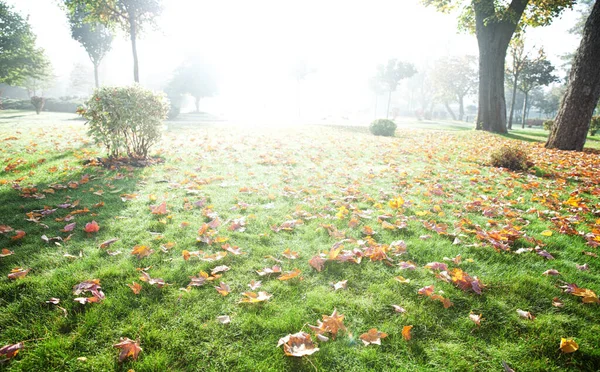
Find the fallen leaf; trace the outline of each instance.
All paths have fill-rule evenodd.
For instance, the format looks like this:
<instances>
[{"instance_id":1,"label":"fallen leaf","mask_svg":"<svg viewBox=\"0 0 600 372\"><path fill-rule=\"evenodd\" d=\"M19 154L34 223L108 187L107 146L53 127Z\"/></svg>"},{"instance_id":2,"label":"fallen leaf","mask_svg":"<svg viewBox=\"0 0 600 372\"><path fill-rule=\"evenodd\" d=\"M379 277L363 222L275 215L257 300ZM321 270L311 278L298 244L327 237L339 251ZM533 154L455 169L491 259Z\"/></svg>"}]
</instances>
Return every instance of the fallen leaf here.
<instances>
[{"instance_id":1,"label":"fallen leaf","mask_svg":"<svg viewBox=\"0 0 600 372\"><path fill-rule=\"evenodd\" d=\"M131 284L127 284L128 287L132 290L135 295L139 294L142 288L142 286L138 283L134 282Z\"/></svg>"},{"instance_id":2,"label":"fallen leaf","mask_svg":"<svg viewBox=\"0 0 600 372\"><path fill-rule=\"evenodd\" d=\"M112 238L108 240L107 240L100 244L99 248L102 249L104 249L108 247L119 240L118 238Z\"/></svg>"},{"instance_id":3,"label":"fallen leaf","mask_svg":"<svg viewBox=\"0 0 600 372\"><path fill-rule=\"evenodd\" d=\"M255 290L261 286L261 281L259 281L251 280L251 282L247 285L251 288L249 289Z\"/></svg>"},{"instance_id":4,"label":"fallen leaf","mask_svg":"<svg viewBox=\"0 0 600 372\"><path fill-rule=\"evenodd\" d=\"M150 207L151 211L152 214L157 215L164 215L168 213L167 209L166 208L166 202L162 202L162 203L156 206L152 206Z\"/></svg>"},{"instance_id":5,"label":"fallen leaf","mask_svg":"<svg viewBox=\"0 0 600 372\"><path fill-rule=\"evenodd\" d=\"M277 347L283 345L285 355L290 356L301 357L307 355L311 355L319 350L313 343L310 335L304 332L300 332L293 334L289 334L279 340Z\"/></svg>"},{"instance_id":6,"label":"fallen leaf","mask_svg":"<svg viewBox=\"0 0 600 372\"><path fill-rule=\"evenodd\" d=\"M84 230L87 233L94 233L98 232L100 228L97 222L95 221L91 221L85 225Z\"/></svg>"},{"instance_id":7,"label":"fallen leaf","mask_svg":"<svg viewBox=\"0 0 600 372\"><path fill-rule=\"evenodd\" d=\"M295 268L291 271L285 272L281 274L278 278L278 280L283 281L291 279L296 277L301 274L301 271L299 269Z\"/></svg>"},{"instance_id":8,"label":"fallen leaf","mask_svg":"<svg viewBox=\"0 0 600 372\"><path fill-rule=\"evenodd\" d=\"M542 273L542 275L549 276L557 276L561 274L556 270L554 269L550 269Z\"/></svg>"},{"instance_id":9,"label":"fallen leaf","mask_svg":"<svg viewBox=\"0 0 600 372\"><path fill-rule=\"evenodd\" d=\"M273 295L266 293L268 292L261 291L257 293L253 292L245 292L241 294L246 297L241 299L240 303L254 303L261 302L269 300L272 296Z\"/></svg>"},{"instance_id":10,"label":"fallen leaf","mask_svg":"<svg viewBox=\"0 0 600 372\"><path fill-rule=\"evenodd\" d=\"M386 337L388 336L386 333L380 332L375 328L371 328L368 332L361 335L360 338L364 344L366 346L370 344L382 345L381 344L381 339Z\"/></svg>"},{"instance_id":11,"label":"fallen leaf","mask_svg":"<svg viewBox=\"0 0 600 372\"><path fill-rule=\"evenodd\" d=\"M6 345L1 348L0 349L0 356L4 356L4 360L8 360L12 358L17 355L19 351L23 348L23 344L24 343L20 342L19 343L10 345Z\"/></svg>"},{"instance_id":12,"label":"fallen leaf","mask_svg":"<svg viewBox=\"0 0 600 372\"><path fill-rule=\"evenodd\" d=\"M533 320L536 318L530 312L519 309L516 310L516 311L520 317L526 319Z\"/></svg>"},{"instance_id":13,"label":"fallen leaf","mask_svg":"<svg viewBox=\"0 0 600 372\"><path fill-rule=\"evenodd\" d=\"M123 362L130 357L134 360L137 360L139 353L143 350L140 346L139 339L135 341L128 338L121 338L119 343L113 345L113 347L121 349L119 356L119 362Z\"/></svg>"},{"instance_id":14,"label":"fallen leaf","mask_svg":"<svg viewBox=\"0 0 600 372\"><path fill-rule=\"evenodd\" d=\"M564 353L572 353L578 350L579 349L579 345L573 339L569 339L561 338L560 346L560 350Z\"/></svg>"},{"instance_id":15,"label":"fallen leaf","mask_svg":"<svg viewBox=\"0 0 600 372\"><path fill-rule=\"evenodd\" d=\"M325 260L318 255L316 255L309 260L309 265L319 272L323 271Z\"/></svg>"},{"instance_id":16,"label":"fallen leaf","mask_svg":"<svg viewBox=\"0 0 600 372\"><path fill-rule=\"evenodd\" d=\"M556 307L564 307L564 303L558 297L554 297L552 301L552 305Z\"/></svg>"},{"instance_id":17,"label":"fallen leaf","mask_svg":"<svg viewBox=\"0 0 600 372\"><path fill-rule=\"evenodd\" d=\"M139 259L141 259L148 256L154 252L154 250L151 250L148 246L144 245L137 245L135 246L134 246L131 252L131 255L135 255Z\"/></svg>"},{"instance_id":18,"label":"fallen leaf","mask_svg":"<svg viewBox=\"0 0 600 372\"><path fill-rule=\"evenodd\" d=\"M549 230L546 230L540 233L542 234L540 235L548 237L552 236L553 232Z\"/></svg>"},{"instance_id":19,"label":"fallen leaf","mask_svg":"<svg viewBox=\"0 0 600 372\"><path fill-rule=\"evenodd\" d=\"M406 310L402 307L398 305L391 305L393 308L395 312L402 313L406 313Z\"/></svg>"},{"instance_id":20,"label":"fallen leaf","mask_svg":"<svg viewBox=\"0 0 600 372\"><path fill-rule=\"evenodd\" d=\"M17 268L13 268L9 274L8 273L8 278L12 280L19 279L17 278L22 278L26 276L30 270L31 269L25 269L18 267Z\"/></svg>"},{"instance_id":21,"label":"fallen leaf","mask_svg":"<svg viewBox=\"0 0 600 372\"><path fill-rule=\"evenodd\" d=\"M219 294L220 294L223 296L227 296L230 292L230 286L222 282L221 282L219 286L215 286L215 288Z\"/></svg>"},{"instance_id":22,"label":"fallen leaf","mask_svg":"<svg viewBox=\"0 0 600 372\"><path fill-rule=\"evenodd\" d=\"M414 327L411 325L407 325L409 326L404 326L401 333L403 337L406 341L409 341L411 338L411 329Z\"/></svg>"},{"instance_id":23,"label":"fallen leaf","mask_svg":"<svg viewBox=\"0 0 600 372\"><path fill-rule=\"evenodd\" d=\"M230 317L226 315L222 316L218 316L217 319L221 324L229 324L231 321Z\"/></svg>"},{"instance_id":24,"label":"fallen leaf","mask_svg":"<svg viewBox=\"0 0 600 372\"><path fill-rule=\"evenodd\" d=\"M482 317L481 319L482 314L476 315L478 314L470 313L469 315L469 319L474 322L477 326L480 326L480 321L481 323Z\"/></svg>"},{"instance_id":25,"label":"fallen leaf","mask_svg":"<svg viewBox=\"0 0 600 372\"><path fill-rule=\"evenodd\" d=\"M5 248L3 248L0 254L0 258L6 257L14 254L14 251L11 251Z\"/></svg>"},{"instance_id":26,"label":"fallen leaf","mask_svg":"<svg viewBox=\"0 0 600 372\"><path fill-rule=\"evenodd\" d=\"M347 281L349 280L344 280L336 283L332 283L334 290L345 289L347 289Z\"/></svg>"}]
</instances>

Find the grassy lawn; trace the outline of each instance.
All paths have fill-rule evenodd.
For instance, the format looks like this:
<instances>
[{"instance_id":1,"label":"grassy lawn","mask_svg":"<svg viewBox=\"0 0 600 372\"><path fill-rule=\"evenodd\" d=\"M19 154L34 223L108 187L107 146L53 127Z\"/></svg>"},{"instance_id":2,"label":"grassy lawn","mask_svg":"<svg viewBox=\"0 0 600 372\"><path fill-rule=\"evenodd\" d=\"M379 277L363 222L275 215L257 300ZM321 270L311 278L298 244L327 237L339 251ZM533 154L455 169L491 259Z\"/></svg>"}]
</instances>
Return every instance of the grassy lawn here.
<instances>
[{"instance_id":1,"label":"grassy lawn","mask_svg":"<svg viewBox=\"0 0 600 372\"><path fill-rule=\"evenodd\" d=\"M503 362L517 371L600 370L600 305L565 292L560 286L572 284L600 293L600 263L594 243L600 243L600 159L592 151L580 154L544 150L545 131L519 129L504 137L473 131L459 123L416 123L419 129L409 129L410 122L401 123L394 139L374 137L364 128L325 126L245 128L191 120L172 121L155 153L165 162L144 168L124 167L109 169L84 163L105 153L86 137L84 123L71 115L5 111L0 114L0 223L15 230L0 235L0 247L15 253L0 258L0 346L26 341L16 357L0 365L3 370L144 371L187 370L292 370L349 371L420 370L499 371ZM491 151L504 143L518 141L529 150L534 167L527 172L515 173L485 165ZM277 340L300 330L311 334L320 351L304 358L285 356ZM318 341L310 327L337 309L346 329L327 342ZM77 303L73 286L98 278L106 299L98 303ZM118 361L119 350L113 347L123 337L140 340L142 351L137 360ZM271 299L257 303L239 303L250 282L259 280ZM202 285L189 287L190 278L224 265L230 269ZM302 274L288 280L278 280L279 273L261 276L256 272L277 265L284 273L298 268ZM363 345L360 336L372 328L387 334L380 345ZM460 269L484 285L480 295L472 286L455 282ZM561 338L574 338L580 350L567 354L559 349ZM162 287L141 280L142 271L169 284ZM141 244L154 251L141 259L130 253ZM327 260L319 272L308 261L322 253ZM12 280L6 276L16 267L30 270L26 276ZM95 233L84 233L84 225L95 220L101 229ZM231 292L224 297L213 287L226 282ZM435 290L430 297L418 293L431 284ZM335 290L331 284L346 280L348 288ZM412 326L410 341L402 336L404 326ZM142 285L138 295L127 286L134 282ZM231 323L222 325L216 317L229 315ZM104 249L100 244L114 237L119 240ZM470 313L483 317L479 326L470 319ZM436 295L450 300L453 306L446 308ZM530 313L535 319L522 318L516 310ZM13 239L18 229L27 233L22 239ZM599 138L591 138L589 147L598 147ZM45 303L51 298L60 298L58 305ZM400 305L406 312L396 312L391 305ZM158 208L164 201L167 211L163 215ZM560 275L542 275L554 268ZM60 231L75 222L73 231ZM564 306L553 306L554 297Z\"/></svg>"}]
</instances>

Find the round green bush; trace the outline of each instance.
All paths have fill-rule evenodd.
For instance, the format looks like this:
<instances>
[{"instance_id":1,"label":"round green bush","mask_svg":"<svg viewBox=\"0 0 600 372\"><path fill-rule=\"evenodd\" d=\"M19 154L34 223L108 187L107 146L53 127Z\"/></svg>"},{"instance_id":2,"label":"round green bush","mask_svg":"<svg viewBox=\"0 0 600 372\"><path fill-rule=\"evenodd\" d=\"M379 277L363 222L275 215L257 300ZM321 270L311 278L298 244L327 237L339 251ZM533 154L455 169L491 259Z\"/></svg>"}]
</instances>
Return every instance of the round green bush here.
<instances>
[{"instance_id":1,"label":"round green bush","mask_svg":"<svg viewBox=\"0 0 600 372\"><path fill-rule=\"evenodd\" d=\"M492 151L490 158L490 164L495 167L501 167L515 171L519 171L528 169L530 165L528 153L525 149L515 144L508 145L505 145Z\"/></svg>"},{"instance_id":2,"label":"round green bush","mask_svg":"<svg viewBox=\"0 0 600 372\"><path fill-rule=\"evenodd\" d=\"M162 122L166 117L169 110L169 102L164 94L145 89L138 85L122 87L102 87L95 90L93 94L77 112L87 120L86 124L90 127L88 133L97 143L102 143L106 148L109 156L115 158L124 155L134 158L147 158L150 147L160 140Z\"/></svg>"},{"instance_id":3,"label":"round green bush","mask_svg":"<svg viewBox=\"0 0 600 372\"><path fill-rule=\"evenodd\" d=\"M397 128L396 124L392 121L387 119L379 119L372 122L369 127L371 133L377 136L390 136L388 137L394 136L396 128Z\"/></svg>"}]
</instances>

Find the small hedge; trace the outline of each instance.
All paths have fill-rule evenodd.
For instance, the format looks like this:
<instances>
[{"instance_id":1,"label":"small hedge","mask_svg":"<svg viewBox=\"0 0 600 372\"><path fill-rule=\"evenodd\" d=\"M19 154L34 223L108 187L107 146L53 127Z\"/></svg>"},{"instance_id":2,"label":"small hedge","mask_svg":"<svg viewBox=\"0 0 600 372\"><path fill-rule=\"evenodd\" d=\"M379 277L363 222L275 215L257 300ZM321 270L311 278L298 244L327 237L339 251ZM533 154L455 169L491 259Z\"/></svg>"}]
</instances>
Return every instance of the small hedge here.
<instances>
[{"instance_id":1,"label":"small hedge","mask_svg":"<svg viewBox=\"0 0 600 372\"><path fill-rule=\"evenodd\" d=\"M551 131L554 124L554 120L545 120L543 124L543 128L546 130Z\"/></svg>"},{"instance_id":2,"label":"small hedge","mask_svg":"<svg viewBox=\"0 0 600 372\"><path fill-rule=\"evenodd\" d=\"M371 133L377 136L387 136L389 137L394 136L396 128L397 128L396 124L392 121L387 119L379 119L372 122L369 127Z\"/></svg>"},{"instance_id":3,"label":"small hedge","mask_svg":"<svg viewBox=\"0 0 600 372\"><path fill-rule=\"evenodd\" d=\"M75 99L67 100L50 98L46 98L42 111L53 112L76 113L78 107L82 105L84 101ZM23 100L9 99L2 99L2 109L9 110L22 110L31 111L35 109L31 100Z\"/></svg>"},{"instance_id":4,"label":"small hedge","mask_svg":"<svg viewBox=\"0 0 600 372\"><path fill-rule=\"evenodd\" d=\"M490 158L490 164L495 167L500 167L516 171L527 170L529 166L528 154L524 149L515 144L505 145L493 151L492 152Z\"/></svg>"},{"instance_id":5,"label":"small hedge","mask_svg":"<svg viewBox=\"0 0 600 372\"><path fill-rule=\"evenodd\" d=\"M591 120L589 130L589 135L593 136L597 134L600 129L600 116L593 116Z\"/></svg>"},{"instance_id":6,"label":"small hedge","mask_svg":"<svg viewBox=\"0 0 600 372\"><path fill-rule=\"evenodd\" d=\"M97 143L101 143L106 147L109 157L118 158L125 154L131 158L147 159L149 148L160 140L162 122L166 117L169 110L169 102L164 94L152 92L137 85L123 87L102 87L96 90L92 96L78 112L83 117L87 120L86 124L90 127L88 133Z\"/></svg>"}]
</instances>

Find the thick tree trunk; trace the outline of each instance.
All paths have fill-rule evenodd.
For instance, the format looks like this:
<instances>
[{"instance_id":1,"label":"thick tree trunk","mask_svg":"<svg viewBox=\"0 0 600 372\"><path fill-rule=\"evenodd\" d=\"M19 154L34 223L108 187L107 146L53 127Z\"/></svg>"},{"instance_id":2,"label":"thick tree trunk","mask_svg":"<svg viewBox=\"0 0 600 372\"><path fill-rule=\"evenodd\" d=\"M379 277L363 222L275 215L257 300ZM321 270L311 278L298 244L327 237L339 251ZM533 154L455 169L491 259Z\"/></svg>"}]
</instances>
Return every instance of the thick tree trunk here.
<instances>
[{"instance_id":1,"label":"thick tree trunk","mask_svg":"<svg viewBox=\"0 0 600 372\"><path fill-rule=\"evenodd\" d=\"M464 98L465 97L461 96L459 98L459 116L458 120L461 121L463 120L464 116Z\"/></svg>"},{"instance_id":2,"label":"thick tree trunk","mask_svg":"<svg viewBox=\"0 0 600 372\"><path fill-rule=\"evenodd\" d=\"M454 113L449 105L449 103L445 101L444 104L445 108L451 116L453 118L451 119L456 121L457 120L456 117L455 113Z\"/></svg>"},{"instance_id":3,"label":"thick tree trunk","mask_svg":"<svg viewBox=\"0 0 600 372\"><path fill-rule=\"evenodd\" d=\"M528 97L528 92L524 92L524 98L522 116L522 129L526 128L525 127L527 115Z\"/></svg>"},{"instance_id":4,"label":"thick tree trunk","mask_svg":"<svg viewBox=\"0 0 600 372\"><path fill-rule=\"evenodd\" d=\"M600 2L596 2L584 27L583 36L574 61L569 77L569 84L563 99L553 127L545 147L569 150L582 151L586 141L592 115L600 97L600 49Z\"/></svg>"},{"instance_id":5,"label":"thick tree trunk","mask_svg":"<svg viewBox=\"0 0 600 372\"><path fill-rule=\"evenodd\" d=\"M95 84L95 88L99 88L99 84L98 63L93 62L94 70L94 74Z\"/></svg>"},{"instance_id":6,"label":"thick tree trunk","mask_svg":"<svg viewBox=\"0 0 600 372\"><path fill-rule=\"evenodd\" d=\"M518 74L514 74L516 75L513 75L513 87L511 100L511 104L509 117L508 124L508 129L512 129L512 125L514 116L514 109L516 97L517 89L518 78Z\"/></svg>"},{"instance_id":7,"label":"thick tree trunk","mask_svg":"<svg viewBox=\"0 0 600 372\"><path fill-rule=\"evenodd\" d=\"M390 118L389 117L389 113L391 101L392 90L389 90L388 99L387 109L386 114L386 119Z\"/></svg>"},{"instance_id":8,"label":"thick tree trunk","mask_svg":"<svg viewBox=\"0 0 600 372\"><path fill-rule=\"evenodd\" d=\"M506 133L506 105L504 93L504 71L507 49L512 36L529 0L512 0L510 10L514 17L507 17L503 20L497 20L494 0L480 0L474 3L476 23L476 33L479 49L479 103L477 119L477 129L500 133Z\"/></svg>"},{"instance_id":9,"label":"thick tree trunk","mask_svg":"<svg viewBox=\"0 0 600 372\"><path fill-rule=\"evenodd\" d=\"M139 84L139 70L138 61L137 48L136 39L137 35L135 14L132 12L129 13L130 32L130 36L132 47L133 61L134 65L133 69L134 77L134 81Z\"/></svg>"}]
</instances>

